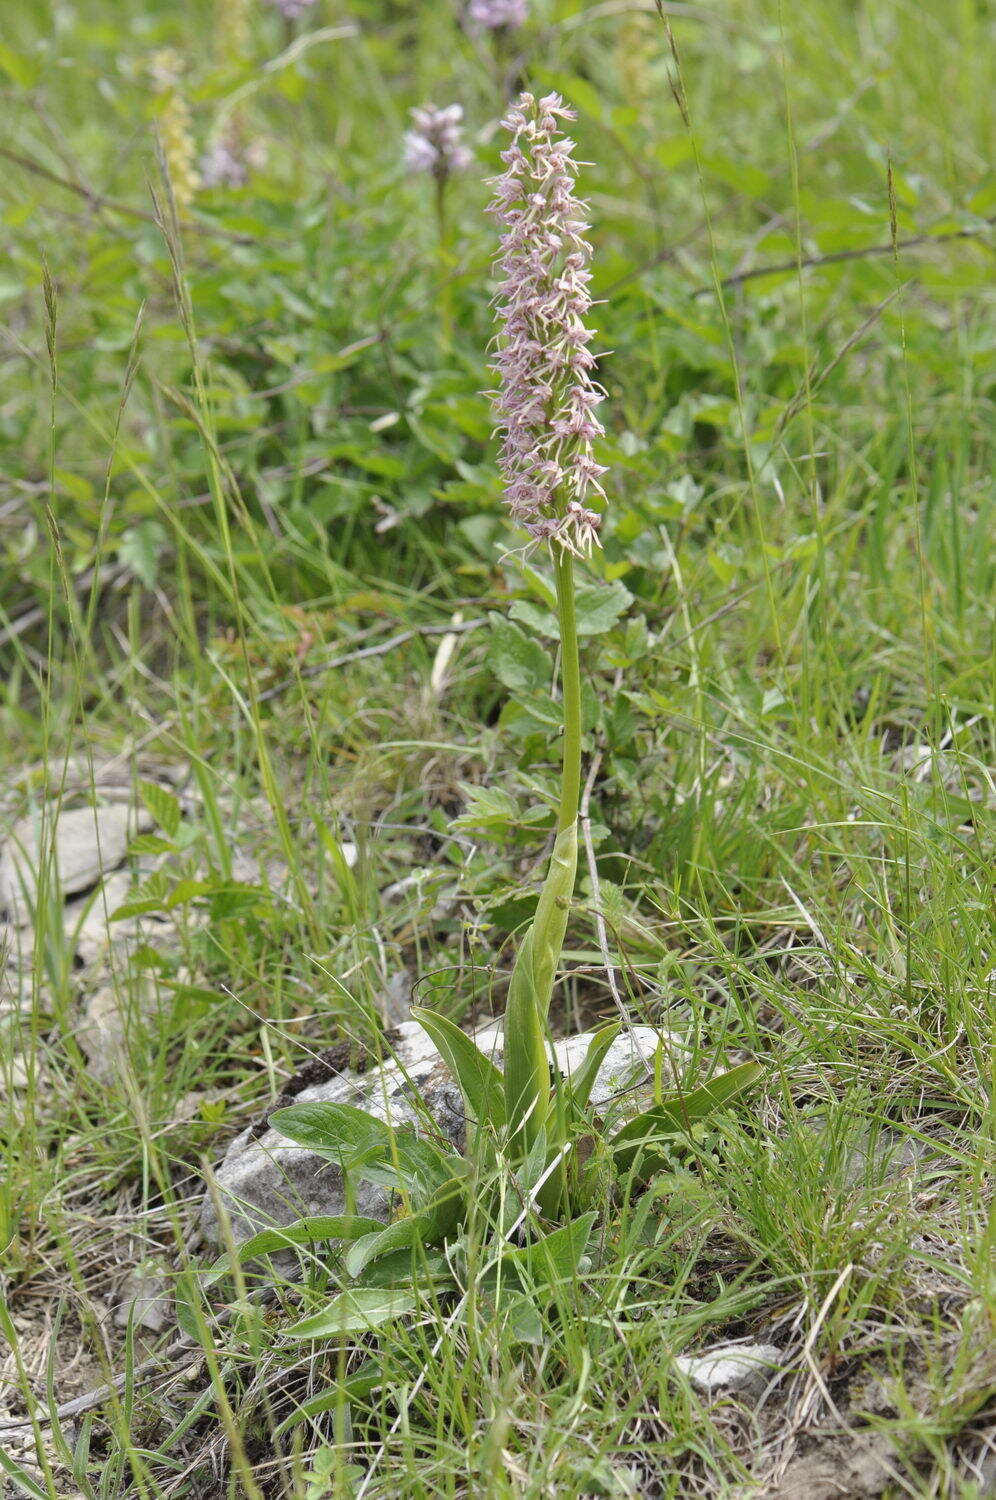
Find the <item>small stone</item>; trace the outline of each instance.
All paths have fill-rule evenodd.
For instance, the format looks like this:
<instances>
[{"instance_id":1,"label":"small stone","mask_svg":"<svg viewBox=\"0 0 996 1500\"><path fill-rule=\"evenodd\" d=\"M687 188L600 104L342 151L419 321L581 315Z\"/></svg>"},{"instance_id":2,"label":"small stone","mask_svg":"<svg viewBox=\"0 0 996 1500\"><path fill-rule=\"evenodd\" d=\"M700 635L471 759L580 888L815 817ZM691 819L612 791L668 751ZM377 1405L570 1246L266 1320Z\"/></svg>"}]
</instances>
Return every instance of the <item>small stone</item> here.
<instances>
[{"instance_id":1,"label":"small stone","mask_svg":"<svg viewBox=\"0 0 996 1500\"><path fill-rule=\"evenodd\" d=\"M706 1397L739 1396L749 1399L757 1399L785 1361L782 1351L770 1344L741 1345L731 1344L718 1347L701 1355L677 1356L675 1366L688 1378L695 1390Z\"/></svg>"},{"instance_id":2,"label":"small stone","mask_svg":"<svg viewBox=\"0 0 996 1500\"><path fill-rule=\"evenodd\" d=\"M114 941L128 935L128 929L137 925L132 920L114 924L110 919L117 908L124 904L131 892L132 882L130 873L126 870L117 870L110 874L92 894L67 902L63 914L63 927L67 940L74 945L75 951L81 962L88 965L98 961Z\"/></svg>"},{"instance_id":3,"label":"small stone","mask_svg":"<svg viewBox=\"0 0 996 1500\"><path fill-rule=\"evenodd\" d=\"M167 1282L155 1262L147 1261L139 1264L130 1272L122 1288L120 1300L113 1317L117 1327L126 1327L130 1318L133 1314L134 1324L158 1333L165 1325L170 1314L170 1299Z\"/></svg>"},{"instance_id":4,"label":"small stone","mask_svg":"<svg viewBox=\"0 0 996 1500\"><path fill-rule=\"evenodd\" d=\"M130 1032L156 1014L158 998L154 985L146 979L133 985L127 994L108 986L97 990L89 999L77 1039L82 1050L87 1058L91 1075L102 1082L110 1082L121 1074L127 1065L127 1043Z\"/></svg>"},{"instance_id":5,"label":"small stone","mask_svg":"<svg viewBox=\"0 0 996 1500\"><path fill-rule=\"evenodd\" d=\"M52 818L58 817L54 832L55 869L62 898L79 893L94 885L102 875L120 865L135 834L150 828L153 820L144 809L134 809L118 803L109 806L76 808L57 812L50 808L45 819L39 813L18 821L0 849L0 907L17 926L27 925L31 920L31 911L37 896L39 865L50 853L53 840Z\"/></svg>"}]
</instances>

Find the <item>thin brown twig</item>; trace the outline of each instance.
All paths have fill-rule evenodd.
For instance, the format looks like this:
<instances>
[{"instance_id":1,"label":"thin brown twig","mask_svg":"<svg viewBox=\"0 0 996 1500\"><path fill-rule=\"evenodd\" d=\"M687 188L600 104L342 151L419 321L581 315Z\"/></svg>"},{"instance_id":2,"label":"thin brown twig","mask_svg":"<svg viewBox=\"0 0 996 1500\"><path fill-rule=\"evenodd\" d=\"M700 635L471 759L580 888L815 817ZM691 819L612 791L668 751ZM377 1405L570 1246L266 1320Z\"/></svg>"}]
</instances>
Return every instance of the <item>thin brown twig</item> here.
<instances>
[{"instance_id":1,"label":"thin brown twig","mask_svg":"<svg viewBox=\"0 0 996 1500\"><path fill-rule=\"evenodd\" d=\"M462 633L479 628L487 623L486 617L480 617L472 620L413 628L400 632L384 641L352 651L302 669L292 677L274 685L258 694L258 701L263 702L277 696L291 687L300 680L313 677L363 659L382 655L418 637L450 633Z\"/></svg>"},{"instance_id":2,"label":"thin brown twig","mask_svg":"<svg viewBox=\"0 0 996 1500\"><path fill-rule=\"evenodd\" d=\"M127 576L128 569L120 564L106 563L98 569L92 567L77 576L73 581L74 588L77 593L82 593L95 583L99 589L112 585ZM48 614L48 604L42 604L31 608L22 615L12 621L0 631L0 646L6 645L45 620Z\"/></svg>"},{"instance_id":3,"label":"thin brown twig","mask_svg":"<svg viewBox=\"0 0 996 1500\"><path fill-rule=\"evenodd\" d=\"M93 210L103 210L152 224L158 223L154 214L100 193L94 189L60 174L33 158L0 145L0 157L34 175L42 178L85 200ZM223 239L240 244L253 244L252 237L227 230L219 226L210 225L193 220L183 226L198 234Z\"/></svg>"},{"instance_id":4,"label":"thin brown twig","mask_svg":"<svg viewBox=\"0 0 996 1500\"><path fill-rule=\"evenodd\" d=\"M996 215L988 217L980 227L946 231L939 234L926 233L901 240L805 257L791 259L734 273L717 281L695 288L690 295L695 298L714 293L719 289L738 286L754 280L804 269L859 260L955 241L976 239L986 234L996 223Z\"/></svg>"}]
</instances>

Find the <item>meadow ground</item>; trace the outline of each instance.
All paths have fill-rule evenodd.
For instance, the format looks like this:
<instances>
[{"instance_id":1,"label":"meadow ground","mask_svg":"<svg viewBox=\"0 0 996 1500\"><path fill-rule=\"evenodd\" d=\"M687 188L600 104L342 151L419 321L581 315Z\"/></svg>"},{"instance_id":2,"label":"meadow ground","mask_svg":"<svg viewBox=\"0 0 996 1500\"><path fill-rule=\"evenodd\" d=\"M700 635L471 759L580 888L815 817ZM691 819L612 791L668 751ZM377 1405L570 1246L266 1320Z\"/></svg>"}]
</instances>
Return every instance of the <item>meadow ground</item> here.
<instances>
[{"instance_id":1,"label":"meadow ground","mask_svg":"<svg viewBox=\"0 0 996 1500\"><path fill-rule=\"evenodd\" d=\"M148 814L111 888L66 912L49 869L0 969L1 1492L17 1497L438 1496L978 1497L996 1493L996 1234L992 1210L994 665L992 14L984 0L715 0L669 5L533 0L521 29L474 33L446 3L320 0L289 21L263 0L92 0L7 6L1 48L0 834L34 809L127 799ZM494 227L485 212L505 97L523 83L571 101L591 214L609 504L585 599L587 842L556 1008L561 1033L616 1012L594 918L601 911L626 1014L680 1036L689 1085L709 1065L755 1057L762 1085L641 1198L606 1200L584 1274L523 1343L474 1296L356 1343L290 1344L281 1329L323 1300L323 1266L261 1308L235 1288L197 1294L193 1226L207 1168L312 1052L345 1039L358 1046L417 995L469 1022L502 1007L513 944L535 904L557 779L550 580L503 515L486 395ZM762 1397L706 1400L676 1368L674 1357L745 1337L776 1344L785 1364ZM472 164L441 191L402 163L408 108L461 103ZM127 1318L129 1279L143 1265L158 1291L155 1316ZM81 931L96 902L121 912L113 946ZM198 1358L168 1362L179 1316ZM57 1408L119 1375L84 1411ZM298 1421L304 1401L332 1392L330 1408Z\"/></svg>"}]
</instances>

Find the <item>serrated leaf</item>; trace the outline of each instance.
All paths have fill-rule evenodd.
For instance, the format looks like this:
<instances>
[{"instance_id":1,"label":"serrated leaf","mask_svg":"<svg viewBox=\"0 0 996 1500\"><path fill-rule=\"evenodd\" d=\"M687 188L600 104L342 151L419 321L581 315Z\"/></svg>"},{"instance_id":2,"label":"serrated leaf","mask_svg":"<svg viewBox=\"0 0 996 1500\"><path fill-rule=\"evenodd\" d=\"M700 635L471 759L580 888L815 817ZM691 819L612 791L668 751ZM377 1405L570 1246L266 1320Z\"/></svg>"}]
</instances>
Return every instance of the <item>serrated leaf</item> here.
<instances>
[{"instance_id":1,"label":"serrated leaf","mask_svg":"<svg viewBox=\"0 0 996 1500\"><path fill-rule=\"evenodd\" d=\"M114 922L159 911L163 906L162 898L156 897L149 897L127 902L116 908L109 916L109 921Z\"/></svg>"},{"instance_id":2,"label":"serrated leaf","mask_svg":"<svg viewBox=\"0 0 996 1500\"><path fill-rule=\"evenodd\" d=\"M156 823L170 839L174 838L179 828L182 817L182 809L175 796L157 783L142 779L137 787L143 802Z\"/></svg>"},{"instance_id":3,"label":"serrated leaf","mask_svg":"<svg viewBox=\"0 0 996 1500\"><path fill-rule=\"evenodd\" d=\"M464 827L500 830L514 826L518 820L518 805L509 793L500 787L472 786L462 782L460 789L465 799L465 811L450 825L456 830Z\"/></svg>"},{"instance_id":4,"label":"serrated leaf","mask_svg":"<svg viewBox=\"0 0 996 1500\"><path fill-rule=\"evenodd\" d=\"M385 1323L413 1313L417 1309L418 1301L412 1292L401 1289L356 1288L343 1291L320 1313L302 1320L283 1331L286 1338L316 1338L373 1331Z\"/></svg>"},{"instance_id":5,"label":"serrated leaf","mask_svg":"<svg viewBox=\"0 0 996 1500\"><path fill-rule=\"evenodd\" d=\"M539 643L506 618L494 614L491 618L491 635L486 658L488 664L500 682L512 692L534 691L549 685L552 667L547 653Z\"/></svg>"},{"instance_id":6,"label":"serrated leaf","mask_svg":"<svg viewBox=\"0 0 996 1500\"><path fill-rule=\"evenodd\" d=\"M633 595L619 580L594 587L583 587L578 589L576 599L577 631L580 636L593 636L610 629L629 607L633 600Z\"/></svg>"},{"instance_id":7,"label":"serrated leaf","mask_svg":"<svg viewBox=\"0 0 996 1500\"><path fill-rule=\"evenodd\" d=\"M178 881L166 901L164 906L169 910L196 898L210 894L217 889L212 883L192 877Z\"/></svg>"},{"instance_id":8,"label":"serrated leaf","mask_svg":"<svg viewBox=\"0 0 996 1500\"><path fill-rule=\"evenodd\" d=\"M128 852L132 855L168 853L175 851L175 845L169 840L159 835L151 833L145 833L136 836L130 843Z\"/></svg>"},{"instance_id":9,"label":"serrated leaf","mask_svg":"<svg viewBox=\"0 0 996 1500\"><path fill-rule=\"evenodd\" d=\"M609 629L626 612L633 600L632 593L617 579L612 582L578 588L576 594L576 615L578 635L584 638L600 634ZM559 639L559 626L555 613L530 601L521 599L513 602L508 612L513 620L520 621L536 633L552 639Z\"/></svg>"}]
</instances>

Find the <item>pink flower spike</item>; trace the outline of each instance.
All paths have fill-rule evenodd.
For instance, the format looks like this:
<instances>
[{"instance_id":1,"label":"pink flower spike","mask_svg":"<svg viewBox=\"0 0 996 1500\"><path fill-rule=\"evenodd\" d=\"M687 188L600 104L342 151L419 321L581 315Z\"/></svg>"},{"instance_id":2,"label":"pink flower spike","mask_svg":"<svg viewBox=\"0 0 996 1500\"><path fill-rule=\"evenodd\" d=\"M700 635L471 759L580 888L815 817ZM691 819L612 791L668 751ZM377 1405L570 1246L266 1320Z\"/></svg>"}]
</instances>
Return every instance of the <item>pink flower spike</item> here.
<instances>
[{"instance_id":1,"label":"pink flower spike","mask_svg":"<svg viewBox=\"0 0 996 1500\"><path fill-rule=\"evenodd\" d=\"M462 140L463 109L458 103L441 109L431 103L410 110L411 127L405 134L403 146L403 164L409 173L429 173L441 180L456 172L466 170L472 163L474 157Z\"/></svg>"},{"instance_id":2,"label":"pink flower spike","mask_svg":"<svg viewBox=\"0 0 996 1500\"><path fill-rule=\"evenodd\" d=\"M598 539L599 515L584 504L590 490L604 496L599 477L607 470L594 459L592 445L605 432L595 412L606 395L590 376L596 358L587 347L594 335L584 322L592 304L588 288L592 250L587 238L586 205L575 196L575 142L557 134L559 121L576 117L556 93L538 100L525 92L503 121L513 140L501 156L507 170L495 182L490 210L503 228L497 269L502 273L495 302L500 331L492 366L500 385L491 398L500 442L499 462L510 512L536 539L550 539L578 556L589 556Z\"/></svg>"}]
</instances>

